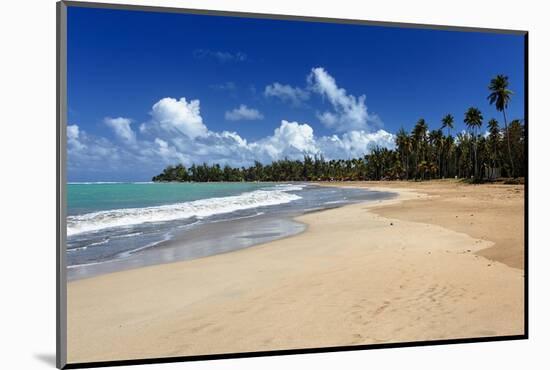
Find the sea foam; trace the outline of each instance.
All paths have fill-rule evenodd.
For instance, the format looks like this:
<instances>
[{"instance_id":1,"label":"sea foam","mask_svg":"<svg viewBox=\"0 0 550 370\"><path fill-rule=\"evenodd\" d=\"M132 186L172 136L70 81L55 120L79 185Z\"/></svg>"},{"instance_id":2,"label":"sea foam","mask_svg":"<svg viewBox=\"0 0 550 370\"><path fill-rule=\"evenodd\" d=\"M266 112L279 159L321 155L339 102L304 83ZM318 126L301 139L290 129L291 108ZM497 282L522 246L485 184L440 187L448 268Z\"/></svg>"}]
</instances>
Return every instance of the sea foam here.
<instances>
[{"instance_id":1,"label":"sea foam","mask_svg":"<svg viewBox=\"0 0 550 370\"><path fill-rule=\"evenodd\" d=\"M144 223L163 222L195 217L199 219L219 214L229 213L241 210L288 203L300 199L299 195L287 192L301 190L299 186L286 185L268 190L258 190L235 196L219 197L152 207L119 209L114 210L102 211L67 217L67 235L73 235L116 227L132 226Z\"/></svg>"}]
</instances>

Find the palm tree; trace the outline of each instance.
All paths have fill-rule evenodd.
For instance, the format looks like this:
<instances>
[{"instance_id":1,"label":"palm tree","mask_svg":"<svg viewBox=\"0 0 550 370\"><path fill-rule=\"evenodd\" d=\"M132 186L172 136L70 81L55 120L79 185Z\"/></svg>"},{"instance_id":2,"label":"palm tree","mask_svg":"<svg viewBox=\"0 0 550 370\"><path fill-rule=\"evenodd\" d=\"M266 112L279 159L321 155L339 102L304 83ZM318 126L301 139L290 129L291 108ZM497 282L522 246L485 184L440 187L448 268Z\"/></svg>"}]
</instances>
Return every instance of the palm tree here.
<instances>
[{"instance_id":1,"label":"palm tree","mask_svg":"<svg viewBox=\"0 0 550 370\"><path fill-rule=\"evenodd\" d=\"M507 133L507 139L508 155L513 177L515 175L514 164L512 159L510 139L508 132L507 120L506 113L506 109L511 100L512 91L508 89L509 82L508 81L508 76L502 75L498 75L492 79L488 88L491 92L488 98L490 104L495 104L496 110L503 113L505 130Z\"/></svg>"},{"instance_id":2,"label":"palm tree","mask_svg":"<svg viewBox=\"0 0 550 370\"><path fill-rule=\"evenodd\" d=\"M441 129L431 131L429 135L429 140L435 150L436 157L437 161L437 165L438 171L441 167L441 155L444 142L443 139L443 134Z\"/></svg>"},{"instance_id":3,"label":"palm tree","mask_svg":"<svg viewBox=\"0 0 550 370\"><path fill-rule=\"evenodd\" d=\"M451 114L447 114L444 118L443 116L441 129L443 129L447 128L448 129L448 133L449 137L451 135L451 131L454 127L454 118Z\"/></svg>"},{"instance_id":4,"label":"palm tree","mask_svg":"<svg viewBox=\"0 0 550 370\"><path fill-rule=\"evenodd\" d=\"M477 162L477 138L476 129L482 127L483 117L479 109L474 107L470 107L465 113L464 122L472 131L473 142L474 148L474 177L478 178L477 167L478 169Z\"/></svg>"},{"instance_id":5,"label":"palm tree","mask_svg":"<svg viewBox=\"0 0 550 370\"><path fill-rule=\"evenodd\" d=\"M418 169L419 156L421 156L421 160L424 161L425 159L426 150L425 149L426 145L428 128L427 124L423 118L420 118L414 127L412 132L413 142L413 147L416 154L415 157L415 168ZM421 172L422 178L424 178L424 174Z\"/></svg>"},{"instance_id":6,"label":"palm tree","mask_svg":"<svg viewBox=\"0 0 550 370\"><path fill-rule=\"evenodd\" d=\"M497 152L498 148L498 144L499 140L500 130L498 122L496 119L492 118L492 119L488 121L489 137L490 145L492 144L493 149L492 158L492 162L493 172L496 168L496 163L498 156Z\"/></svg>"},{"instance_id":7,"label":"palm tree","mask_svg":"<svg viewBox=\"0 0 550 370\"><path fill-rule=\"evenodd\" d=\"M461 170L461 175L458 177L467 178L472 177L472 145L472 134L464 132L457 135L457 145L458 163L457 165L460 172Z\"/></svg>"},{"instance_id":8,"label":"palm tree","mask_svg":"<svg viewBox=\"0 0 550 370\"><path fill-rule=\"evenodd\" d=\"M454 153L456 158L455 149L454 138L450 135L444 138L444 146L445 168L445 177L449 177L451 159ZM456 163L454 169L456 173Z\"/></svg>"},{"instance_id":9,"label":"palm tree","mask_svg":"<svg viewBox=\"0 0 550 370\"><path fill-rule=\"evenodd\" d=\"M425 172L429 169L429 167L428 163L424 160L422 160L418 165L418 170L421 174L423 180L425 176Z\"/></svg>"},{"instance_id":10,"label":"palm tree","mask_svg":"<svg viewBox=\"0 0 550 370\"><path fill-rule=\"evenodd\" d=\"M397 148L399 151L403 164L402 166L405 172L405 178L409 179L408 178L408 159L412 148L411 144L411 140L406 131L402 127L398 132L396 136L396 140L395 140Z\"/></svg>"},{"instance_id":11,"label":"palm tree","mask_svg":"<svg viewBox=\"0 0 550 370\"><path fill-rule=\"evenodd\" d=\"M153 177L153 181L187 181L198 182L221 181L275 181L364 180L399 179L411 176L417 179L433 178L437 175L446 177L451 176L466 178L474 176L476 180L480 180L490 167L492 172L488 175L494 178L494 169L502 166L509 160L507 171L510 176L523 176L527 170L524 166L526 137L525 125L522 119L513 119L507 124L506 110L511 99L512 92L508 88L508 77L500 74L491 80L489 100L497 109L503 113L505 126L503 131L495 118L488 122L488 137L482 137L479 131L482 126L483 118L481 111L473 106L464 113L464 122L468 127L468 132L463 132L453 137L454 117L447 113L441 120L442 125L440 129L430 131L424 119L420 118L409 134L402 127L395 136L395 149L376 147L363 153L359 158L331 158L328 162L321 153L315 154L304 153L302 160L284 158L263 164L257 160L249 168L242 165L233 167L222 162L223 167L216 163L191 164L188 168L182 164L169 165L159 174ZM448 130L448 136L443 135L444 129ZM507 156L504 141L507 140Z\"/></svg>"}]
</instances>

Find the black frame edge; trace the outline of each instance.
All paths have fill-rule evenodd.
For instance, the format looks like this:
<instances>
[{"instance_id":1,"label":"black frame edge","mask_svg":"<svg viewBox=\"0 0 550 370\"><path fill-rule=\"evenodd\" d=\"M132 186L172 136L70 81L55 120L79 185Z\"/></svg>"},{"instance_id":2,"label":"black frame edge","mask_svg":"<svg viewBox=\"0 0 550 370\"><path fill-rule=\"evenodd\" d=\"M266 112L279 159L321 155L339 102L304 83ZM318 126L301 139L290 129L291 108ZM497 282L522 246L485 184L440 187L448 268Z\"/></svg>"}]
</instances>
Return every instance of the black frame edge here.
<instances>
[{"instance_id":1,"label":"black frame edge","mask_svg":"<svg viewBox=\"0 0 550 370\"><path fill-rule=\"evenodd\" d=\"M364 345L341 346L337 347L312 348L266 351L234 353L188 356L152 358L143 359L121 360L79 363L71 363L66 365L63 369L72 369L139 365L169 363L214 360L245 358L278 356L287 355L312 354L338 352L344 352L393 348L422 347L427 346L457 344L468 344L488 342L519 340L523 340L527 339L526 335L512 335L510 336L484 337L473 339L468 338L425 341L396 343L388 343Z\"/></svg>"}]
</instances>

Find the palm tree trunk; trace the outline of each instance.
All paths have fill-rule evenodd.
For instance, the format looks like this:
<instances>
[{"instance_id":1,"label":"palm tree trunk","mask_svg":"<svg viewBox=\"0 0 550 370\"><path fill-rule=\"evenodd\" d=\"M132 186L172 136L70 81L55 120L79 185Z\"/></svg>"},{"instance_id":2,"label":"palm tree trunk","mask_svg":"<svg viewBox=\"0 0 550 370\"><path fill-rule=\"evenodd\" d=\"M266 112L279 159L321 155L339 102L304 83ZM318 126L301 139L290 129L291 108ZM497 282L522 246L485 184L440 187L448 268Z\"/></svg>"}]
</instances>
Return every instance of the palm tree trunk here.
<instances>
[{"instance_id":1,"label":"palm tree trunk","mask_svg":"<svg viewBox=\"0 0 550 370\"><path fill-rule=\"evenodd\" d=\"M509 132L507 124L507 120L505 110L503 109L504 122L506 133L507 139L507 143L509 159L512 172L512 177L515 177L515 171L511 153L511 149L510 138Z\"/></svg>"},{"instance_id":2,"label":"palm tree trunk","mask_svg":"<svg viewBox=\"0 0 550 370\"><path fill-rule=\"evenodd\" d=\"M441 169L441 154L438 148L437 153L437 163L438 167L437 171L439 172L439 178L443 178L443 177Z\"/></svg>"},{"instance_id":3,"label":"palm tree trunk","mask_svg":"<svg viewBox=\"0 0 550 370\"><path fill-rule=\"evenodd\" d=\"M473 145L474 151L474 166L473 171L474 179L477 178L477 159L476 146L475 139Z\"/></svg>"},{"instance_id":4,"label":"palm tree trunk","mask_svg":"<svg viewBox=\"0 0 550 370\"><path fill-rule=\"evenodd\" d=\"M455 150L455 176L460 177L460 170L458 164L459 159L458 156L457 152Z\"/></svg>"},{"instance_id":5,"label":"palm tree trunk","mask_svg":"<svg viewBox=\"0 0 550 370\"><path fill-rule=\"evenodd\" d=\"M494 150L493 167L491 172L492 176L492 180L496 178L496 170L497 152L497 147L498 141L496 141L495 144ZM499 138L495 139L498 140L498 139Z\"/></svg>"},{"instance_id":6,"label":"palm tree trunk","mask_svg":"<svg viewBox=\"0 0 550 370\"><path fill-rule=\"evenodd\" d=\"M408 180L409 178L409 155L406 155L405 158L405 180Z\"/></svg>"},{"instance_id":7,"label":"palm tree trunk","mask_svg":"<svg viewBox=\"0 0 550 370\"><path fill-rule=\"evenodd\" d=\"M475 179L477 179L480 177L478 164L477 159L477 134L476 136L477 130L474 129L474 149L475 147L474 154L474 158L475 162L474 173Z\"/></svg>"}]
</instances>

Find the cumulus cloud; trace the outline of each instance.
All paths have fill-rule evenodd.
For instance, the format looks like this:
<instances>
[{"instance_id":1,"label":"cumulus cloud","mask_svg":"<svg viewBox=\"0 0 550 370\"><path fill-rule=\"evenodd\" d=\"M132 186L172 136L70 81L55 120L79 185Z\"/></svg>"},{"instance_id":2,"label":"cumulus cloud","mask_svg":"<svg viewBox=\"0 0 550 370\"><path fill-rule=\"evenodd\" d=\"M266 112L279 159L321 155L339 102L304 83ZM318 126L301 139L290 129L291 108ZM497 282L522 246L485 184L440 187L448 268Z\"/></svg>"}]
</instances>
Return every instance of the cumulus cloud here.
<instances>
[{"instance_id":1,"label":"cumulus cloud","mask_svg":"<svg viewBox=\"0 0 550 370\"><path fill-rule=\"evenodd\" d=\"M336 132L360 131L362 130L372 132L379 128L383 127L383 121L375 114L369 113L367 108L365 95L356 96L349 94L345 89L338 86L334 77L329 74L323 67L312 68L306 78L307 84L305 88L295 87L277 82L266 86L264 92L264 96L269 97L276 97L295 106L301 105L304 101L309 100L313 94L317 95L328 101L332 109L317 113L317 117L324 126Z\"/></svg>"},{"instance_id":2,"label":"cumulus cloud","mask_svg":"<svg viewBox=\"0 0 550 370\"><path fill-rule=\"evenodd\" d=\"M154 142L157 146L152 150L162 158L164 163L186 163L189 161L189 157L177 150L177 148L171 145L166 141L159 138L155 138Z\"/></svg>"},{"instance_id":3,"label":"cumulus cloud","mask_svg":"<svg viewBox=\"0 0 550 370\"><path fill-rule=\"evenodd\" d=\"M289 85L284 85L277 82L266 86L263 94L267 97L275 97L280 99L283 101L288 102L295 106L301 105L303 101L309 100L310 93L306 90L302 89L298 87L293 87Z\"/></svg>"},{"instance_id":4,"label":"cumulus cloud","mask_svg":"<svg viewBox=\"0 0 550 370\"><path fill-rule=\"evenodd\" d=\"M383 130L379 130L375 132L366 132L361 130L359 131L351 131L340 135L324 136L319 139L319 146L326 157L332 159L344 159L361 157L377 147L384 147L393 149L395 145L395 135Z\"/></svg>"},{"instance_id":5,"label":"cumulus cloud","mask_svg":"<svg viewBox=\"0 0 550 370\"><path fill-rule=\"evenodd\" d=\"M170 97L165 97L153 105L151 113L151 121L140 126L140 132L145 133L148 131L162 132L171 135L175 135L182 134L192 139L198 137L206 135L208 131L203 122L200 112L200 100L190 100L189 102L183 97L178 100Z\"/></svg>"},{"instance_id":6,"label":"cumulus cloud","mask_svg":"<svg viewBox=\"0 0 550 370\"><path fill-rule=\"evenodd\" d=\"M115 118L107 117L104 119L104 123L113 130L116 135L123 140L131 143L135 143L136 135L130 126L132 121L128 118L120 117Z\"/></svg>"},{"instance_id":7,"label":"cumulus cloud","mask_svg":"<svg viewBox=\"0 0 550 370\"><path fill-rule=\"evenodd\" d=\"M218 51L206 49L198 49L193 51L193 56L198 59L202 59L209 58L214 59L221 63L234 62L242 62L246 61L248 57L245 53L239 52Z\"/></svg>"},{"instance_id":8,"label":"cumulus cloud","mask_svg":"<svg viewBox=\"0 0 550 370\"><path fill-rule=\"evenodd\" d=\"M343 132L353 130L368 130L369 116L365 102L366 98L364 94L358 97L347 93L345 89L338 87L335 79L322 67L313 68L308 78L308 82L312 90L319 94L328 100L332 106L333 112L328 111L318 114L319 120L327 127L333 129L338 132Z\"/></svg>"},{"instance_id":9,"label":"cumulus cloud","mask_svg":"<svg viewBox=\"0 0 550 370\"><path fill-rule=\"evenodd\" d=\"M286 158L291 159L302 159L304 155L322 154L327 160L356 158L368 153L375 147L394 147L394 135L383 130L371 133L363 131L353 131L340 135L316 136L312 127L308 124L282 120L279 126L275 128L272 134L258 140L249 142L237 133L226 131L220 132L208 131L206 135L192 139L184 135L171 137L167 135L139 141L139 145L120 147L102 138L87 137L85 146L69 150L69 168L73 170L84 167L89 171L105 172L113 171L117 174L126 173L133 177L141 175L145 180L160 172L165 166L179 163L189 166L194 163L218 163L222 165L228 164L232 166L248 166L253 164L255 160L265 163ZM108 176L101 179L109 180Z\"/></svg>"},{"instance_id":10,"label":"cumulus cloud","mask_svg":"<svg viewBox=\"0 0 550 370\"><path fill-rule=\"evenodd\" d=\"M257 141L249 144L248 148L252 156L265 163L284 158L296 159L301 158L306 154L316 154L320 152L315 139L312 127L307 124L301 124L297 122L290 122L282 120L280 126L275 129L272 135Z\"/></svg>"},{"instance_id":11,"label":"cumulus cloud","mask_svg":"<svg viewBox=\"0 0 550 370\"><path fill-rule=\"evenodd\" d=\"M68 125L67 128L67 136L69 140L71 140L78 139L79 135L79 127L76 125Z\"/></svg>"},{"instance_id":12,"label":"cumulus cloud","mask_svg":"<svg viewBox=\"0 0 550 370\"><path fill-rule=\"evenodd\" d=\"M85 144L81 143L79 139L80 137L80 130L78 125L72 124L74 125L68 125L67 128L67 138L68 150L70 151L77 152L82 150L86 148Z\"/></svg>"},{"instance_id":13,"label":"cumulus cloud","mask_svg":"<svg viewBox=\"0 0 550 370\"><path fill-rule=\"evenodd\" d=\"M69 172L77 170L83 167L89 172L104 172L120 168L123 162L121 160L121 149L105 138L99 137L91 137L76 124L67 125L67 147L68 159L67 164ZM130 158L135 159L133 155Z\"/></svg>"},{"instance_id":14,"label":"cumulus cloud","mask_svg":"<svg viewBox=\"0 0 550 370\"><path fill-rule=\"evenodd\" d=\"M233 110L225 112L225 119L230 121L249 120L261 120L265 117L256 109L250 108L245 105L241 104L238 108L234 108Z\"/></svg>"},{"instance_id":15,"label":"cumulus cloud","mask_svg":"<svg viewBox=\"0 0 550 370\"><path fill-rule=\"evenodd\" d=\"M132 121L126 117L106 118L104 122L115 132L114 142L104 138L90 135L73 123L67 127L69 174L83 168L89 173L108 174L104 176L94 175L94 179L108 180L112 174L121 175L127 173L128 178L139 178L147 179L161 171L166 165L181 163L188 167L194 163L217 163L235 166L248 166L257 161L267 163L284 158L300 159L306 154L321 154L328 160L361 157L377 146L393 148L395 136L383 130L371 130L363 129L367 124L355 124L363 114L354 111L364 106L364 98L359 99L345 93L325 71L320 69L310 83L323 93L334 107L334 112L324 112L325 120L335 127L345 126L351 129L326 136L317 136L311 124L283 119L271 134L256 140L248 141L236 132L209 130L203 121L200 110L200 101L165 97L154 104L150 112L151 118L140 125L138 133L132 130ZM228 113L228 119L257 119L263 116L256 110L242 105Z\"/></svg>"}]
</instances>

